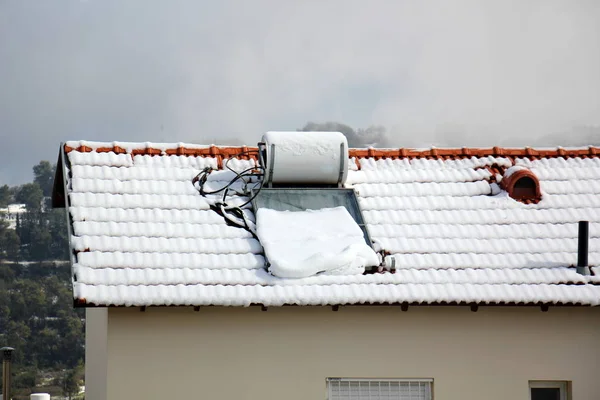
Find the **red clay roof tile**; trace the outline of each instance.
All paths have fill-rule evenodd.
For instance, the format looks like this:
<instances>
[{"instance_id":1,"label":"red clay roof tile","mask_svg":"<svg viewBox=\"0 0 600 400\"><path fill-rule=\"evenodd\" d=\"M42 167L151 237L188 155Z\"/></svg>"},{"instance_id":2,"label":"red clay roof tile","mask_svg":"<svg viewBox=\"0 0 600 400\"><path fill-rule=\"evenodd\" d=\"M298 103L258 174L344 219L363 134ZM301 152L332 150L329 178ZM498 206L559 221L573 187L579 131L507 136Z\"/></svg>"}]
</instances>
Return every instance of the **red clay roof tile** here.
<instances>
[{"instance_id":1,"label":"red clay roof tile","mask_svg":"<svg viewBox=\"0 0 600 400\"><path fill-rule=\"evenodd\" d=\"M459 158L497 156L539 158L564 157L594 157L600 155L600 148L591 146L587 148L575 149L566 149L559 147L552 149L537 149L529 147L521 148L504 148L496 146L489 148L442 148L420 149L403 148L393 149L377 149L373 148L363 149L349 149L350 157L383 159L388 158L394 159L403 158ZM149 147L131 150L131 155L160 155L165 153L169 155L206 156L228 158L242 153L255 152L256 154L244 155L239 158L256 158L258 151L256 147L241 146L237 147L224 147L212 146L204 148L186 148L181 146L163 151ZM123 148L115 146L95 149L96 152L113 152L121 154L128 152ZM65 145L64 150L68 153L72 151L87 152L95 151L89 146L80 146L76 148Z\"/></svg>"}]
</instances>

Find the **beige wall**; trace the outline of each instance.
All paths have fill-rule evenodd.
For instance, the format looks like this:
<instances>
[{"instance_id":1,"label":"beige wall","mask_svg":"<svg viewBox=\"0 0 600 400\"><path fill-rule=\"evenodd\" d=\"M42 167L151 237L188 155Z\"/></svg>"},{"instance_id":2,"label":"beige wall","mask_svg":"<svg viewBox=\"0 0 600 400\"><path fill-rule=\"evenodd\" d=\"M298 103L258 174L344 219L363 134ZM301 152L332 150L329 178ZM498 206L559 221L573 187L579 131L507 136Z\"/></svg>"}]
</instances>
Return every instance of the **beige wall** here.
<instances>
[{"instance_id":1,"label":"beige wall","mask_svg":"<svg viewBox=\"0 0 600 400\"><path fill-rule=\"evenodd\" d=\"M326 399L326 377L354 377L433 378L435 400L449 399L528 400L528 380L572 380L574 400L600 400L600 308L552 308L544 314L539 308L514 308L482 307L476 314L467 307L413 307L404 313L397 307L341 307L337 313L330 308L306 307L270 308L266 313L255 307L246 309L205 307L196 313L190 308L150 308L143 313L136 309L110 309L108 313L108 367L107 390L109 399L262 399L293 400ZM89 396L88 400L105 400Z\"/></svg>"},{"instance_id":2,"label":"beige wall","mask_svg":"<svg viewBox=\"0 0 600 400\"><path fill-rule=\"evenodd\" d=\"M108 309L104 308L88 308L86 311L86 360L85 367L86 389L86 398L90 400L98 399L103 400L107 399L107 362L108 358L107 345L107 333Z\"/></svg>"}]
</instances>

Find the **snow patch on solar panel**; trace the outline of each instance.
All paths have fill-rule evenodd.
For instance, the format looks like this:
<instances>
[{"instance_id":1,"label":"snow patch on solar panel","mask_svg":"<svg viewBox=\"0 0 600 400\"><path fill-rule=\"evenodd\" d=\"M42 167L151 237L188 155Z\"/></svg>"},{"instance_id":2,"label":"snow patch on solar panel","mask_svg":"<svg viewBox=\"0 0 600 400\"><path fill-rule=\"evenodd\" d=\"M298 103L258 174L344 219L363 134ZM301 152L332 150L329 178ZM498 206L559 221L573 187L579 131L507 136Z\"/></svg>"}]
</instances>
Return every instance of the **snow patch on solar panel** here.
<instances>
[{"instance_id":1,"label":"snow patch on solar panel","mask_svg":"<svg viewBox=\"0 0 600 400\"><path fill-rule=\"evenodd\" d=\"M317 210L295 211L278 211L266 208L259 209L257 213L257 234L270 264L270 271L273 275L284 278L302 278L325 272L339 274L362 274L365 268L380 265L379 256L365 242L363 232L346 209L342 206Z\"/></svg>"}]
</instances>

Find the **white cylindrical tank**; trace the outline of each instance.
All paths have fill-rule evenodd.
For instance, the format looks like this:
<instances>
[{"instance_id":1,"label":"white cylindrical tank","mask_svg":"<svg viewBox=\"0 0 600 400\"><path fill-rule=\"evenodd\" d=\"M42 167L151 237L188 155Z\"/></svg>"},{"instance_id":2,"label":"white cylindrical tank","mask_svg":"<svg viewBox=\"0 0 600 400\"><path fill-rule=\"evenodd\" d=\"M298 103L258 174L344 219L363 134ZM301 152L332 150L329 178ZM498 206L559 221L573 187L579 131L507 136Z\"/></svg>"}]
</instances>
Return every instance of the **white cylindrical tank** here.
<instances>
[{"instance_id":1,"label":"white cylindrical tank","mask_svg":"<svg viewBox=\"0 0 600 400\"><path fill-rule=\"evenodd\" d=\"M30 400L50 400L50 395L46 393L36 393L30 395Z\"/></svg>"},{"instance_id":2,"label":"white cylindrical tank","mask_svg":"<svg viewBox=\"0 0 600 400\"><path fill-rule=\"evenodd\" d=\"M343 184L346 180L348 169L348 145L346 137L341 132L268 132L263 136L262 141L265 145L266 155L264 162L265 175L264 180L265 184L273 183L280 184Z\"/></svg>"}]
</instances>

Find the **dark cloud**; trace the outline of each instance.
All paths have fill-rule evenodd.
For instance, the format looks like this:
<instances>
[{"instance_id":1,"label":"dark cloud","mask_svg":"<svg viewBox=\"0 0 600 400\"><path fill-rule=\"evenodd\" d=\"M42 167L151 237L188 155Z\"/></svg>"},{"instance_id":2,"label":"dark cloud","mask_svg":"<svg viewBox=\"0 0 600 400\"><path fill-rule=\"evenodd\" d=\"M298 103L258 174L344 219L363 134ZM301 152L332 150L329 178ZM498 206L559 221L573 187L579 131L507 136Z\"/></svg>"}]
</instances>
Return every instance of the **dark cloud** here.
<instances>
[{"instance_id":1,"label":"dark cloud","mask_svg":"<svg viewBox=\"0 0 600 400\"><path fill-rule=\"evenodd\" d=\"M569 144L598 143L600 124L600 3L593 1L563 2L543 1L481 2L345 1L309 2L254 1L244 2L55 0L51 1L0 1L0 183L16 184L31 178L31 166L41 159L55 159L59 141L74 139L138 141L255 142L265 130L296 129L308 122L337 120L359 128L379 123L388 127L394 145Z\"/></svg>"}]
</instances>

